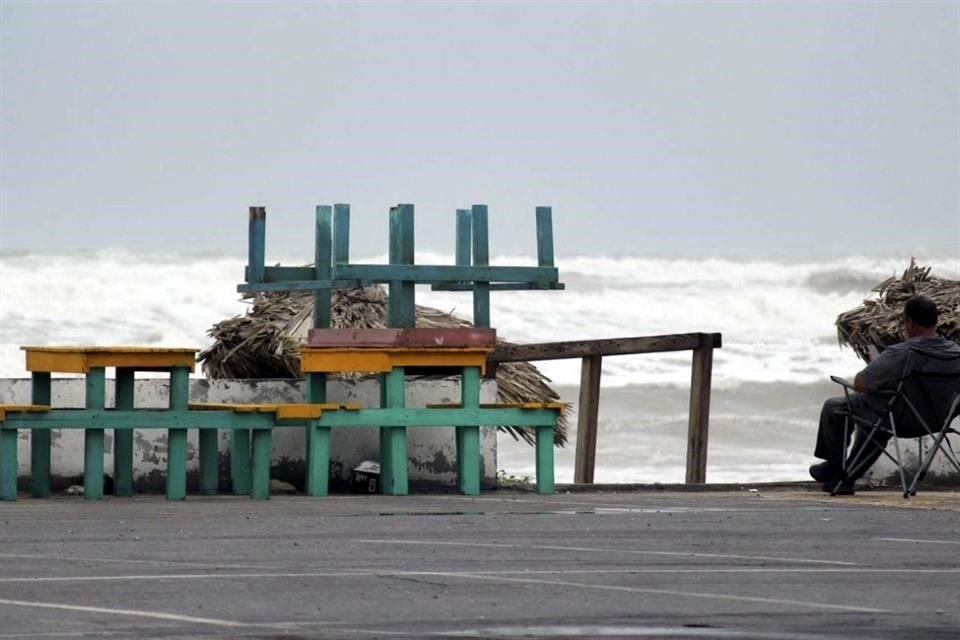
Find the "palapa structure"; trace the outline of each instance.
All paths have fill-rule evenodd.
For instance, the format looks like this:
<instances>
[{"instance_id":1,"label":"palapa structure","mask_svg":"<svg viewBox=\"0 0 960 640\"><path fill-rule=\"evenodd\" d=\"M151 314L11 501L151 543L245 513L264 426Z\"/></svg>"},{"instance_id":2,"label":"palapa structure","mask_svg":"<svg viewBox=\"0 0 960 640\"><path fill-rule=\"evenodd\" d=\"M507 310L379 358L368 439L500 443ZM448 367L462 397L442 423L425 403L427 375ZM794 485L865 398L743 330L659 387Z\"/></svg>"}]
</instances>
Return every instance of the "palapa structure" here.
<instances>
[{"instance_id":1,"label":"palapa structure","mask_svg":"<svg viewBox=\"0 0 960 640\"><path fill-rule=\"evenodd\" d=\"M247 314L220 321L208 331L215 343L198 355L204 372L209 378L300 378L298 347L312 326L313 298L309 292L260 293L254 298L252 308ZM385 328L387 317L387 294L383 287L375 286L360 289L332 290L331 328ZM498 397L500 401L513 403L559 401L559 396L548 384L549 380L533 364L521 363L501 363L497 368ZM416 327L470 327L469 322L433 308L416 305ZM522 427L504 426L500 429L532 445L534 441L534 433ZM567 425L565 418L561 416L554 433L554 443L558 446L565 446Z\"/></svg>"},{"instance_id":2,"label":"palapa structure","mask_svg":"<svg viewBox=\"0 0 960 640\"><path fill-rule=\"evenodd\" d=\"M931 275L931 267L918 266L912 258L911 263L899 278L893 276L878 284L859 307L843 313L836 320L839 344L852 347L860 358L867 362L869 346L884 347L903 341L903 305L913 295L922 294L934 300L939 310L938 333L960 344L960 281L941 278Z\"/></svg>"}]
</instances>

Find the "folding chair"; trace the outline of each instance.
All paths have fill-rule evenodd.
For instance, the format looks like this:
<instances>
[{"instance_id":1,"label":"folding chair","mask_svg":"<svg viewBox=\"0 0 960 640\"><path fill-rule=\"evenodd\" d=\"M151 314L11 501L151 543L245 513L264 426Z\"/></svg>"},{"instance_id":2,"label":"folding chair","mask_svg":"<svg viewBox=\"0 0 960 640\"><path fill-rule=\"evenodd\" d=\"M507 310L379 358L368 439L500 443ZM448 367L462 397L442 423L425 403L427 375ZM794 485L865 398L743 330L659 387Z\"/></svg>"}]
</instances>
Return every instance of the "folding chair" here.
<instances>
[{"instance_id":1,"label":"folding chair","mask_svg":"<svg viewBox=\"0 0 960 640\"><path fill-rule=\"evenodd\" d=\"M844 451L841 477L831 491L834 496L844 483L856 479L882 455L887 456L897 466L904 497L916 494L917 484L924 478L937 452L941 451L960 474L960 461L948 438L948 434L960 435L951 423L960 416L960 357L945 358L923 355L911 359L904 374L893 391L872 393L889 397L881 416L867 418L855 412L851 400L852 384L835 376L830 378L843 386L847 402L844 442L849 442L850 435L860 432L850 456ZM901 438L918 439L918 469L911 473L904 464L899 442ZM933 444L925 458L922 443L925 437L933 437ZM894 455L886 450L886 444L892 438L894 443Z\"/></svg>"}]
</instances>

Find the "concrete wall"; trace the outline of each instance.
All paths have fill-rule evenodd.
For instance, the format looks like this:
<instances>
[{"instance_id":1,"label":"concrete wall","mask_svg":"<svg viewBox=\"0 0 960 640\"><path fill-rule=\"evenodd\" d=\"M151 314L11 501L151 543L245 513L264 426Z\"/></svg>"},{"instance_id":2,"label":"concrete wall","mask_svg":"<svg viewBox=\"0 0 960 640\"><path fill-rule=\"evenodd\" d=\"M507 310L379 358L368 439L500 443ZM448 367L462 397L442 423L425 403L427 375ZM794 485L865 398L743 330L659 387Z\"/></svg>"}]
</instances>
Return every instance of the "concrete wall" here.
<instances>
[{"instance_id":1,"label":"concrete wall","mask_svg":"<svg viewBox=\"0 0 960 640\"><path fill-rule=\"evenodd\" d=\"M412 485L456 486L455 434L452 428L411 428L408 432L410 481ZM304 402L304 382L283 380L210 380L196 379L191 381L191 402ZM365 429L333 429L331 448L331 481L333 488L347 484L353 468L365 460L379 461L378 431L374 428ZM166 461L166 431L144 430L135 434L135 479L138 489L145 491L162 490ZM292 483L302 490L304 474L304 432L303 428L283 427L274 431L272 477ZM83 436L80 430L53 431L51 462L55 486L64 486L83 474ZM428 403L459 402L460 392L458 379L416 379L407 381L406 406L423 406ZM333 402L355 402L367 406L379 406L379 382L372 377L353 381L332 381L328 383L328 401ZM84 406L84 379L54 379L52 386L52 406L78 409ZM146 379L136 381L136 407L159 408L168 406L168 382L164 379ZM490 488L496 484L496 433L494 428L482 428L481 432L482 484ZM0 383L0 403L26 404L30 402L30 379L2 379ZM197 468L197 430L190 430L188 437L188 484L194 484ZM29 475L29 433L21 430L18 449L20 476ZM221 487L225 487L228 474L228 433L220 431ZM480 402L496 402L496 382L483 380ZM104 470L110 475L112 468L112 434L108 431L106 437L107 451ZM113 406L113 381L108 379L107 406Z\"/></svg>"}]
</instances>

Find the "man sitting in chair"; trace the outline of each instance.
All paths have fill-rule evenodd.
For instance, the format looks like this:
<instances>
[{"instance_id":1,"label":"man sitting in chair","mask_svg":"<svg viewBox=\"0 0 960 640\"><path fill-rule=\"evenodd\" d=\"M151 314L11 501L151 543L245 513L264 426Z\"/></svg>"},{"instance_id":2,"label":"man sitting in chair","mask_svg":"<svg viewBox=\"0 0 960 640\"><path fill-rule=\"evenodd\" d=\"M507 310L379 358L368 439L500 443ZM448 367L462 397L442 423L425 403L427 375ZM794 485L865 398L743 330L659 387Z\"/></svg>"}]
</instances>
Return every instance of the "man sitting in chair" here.
<instances>
[{"instance_id":1,"label":"man sitting in chair","mask_svg":"<svg viewBox=\"0 0 960 640\"><path fill-rule=\"evenodd\" d=\"M911 365L931 359L948 362L947 367L952 370L960 370L960 345L937 334L938 309L929 297L917 295L909 299L904 306L904 325L905 341L888 347L869 362L868 366L857 374L853 382L855 393L850 394L850 407L855 414L872 421L884 414L890 396L877 393L894 391L901 378L911 370ZM849 443L849 434L845 437L845 414L847 410L847 399L843 397L829 398L823 405L814 455L825 461L809 467L811 476L823 485L824 491L847 495L853 495L855 480L870 468L882 453L891 434L878 430L871 440L858 431L849 457L859 459L854 477L847 477L838 485L843 476L844 453Z\"/></svg>"}]
</instances>

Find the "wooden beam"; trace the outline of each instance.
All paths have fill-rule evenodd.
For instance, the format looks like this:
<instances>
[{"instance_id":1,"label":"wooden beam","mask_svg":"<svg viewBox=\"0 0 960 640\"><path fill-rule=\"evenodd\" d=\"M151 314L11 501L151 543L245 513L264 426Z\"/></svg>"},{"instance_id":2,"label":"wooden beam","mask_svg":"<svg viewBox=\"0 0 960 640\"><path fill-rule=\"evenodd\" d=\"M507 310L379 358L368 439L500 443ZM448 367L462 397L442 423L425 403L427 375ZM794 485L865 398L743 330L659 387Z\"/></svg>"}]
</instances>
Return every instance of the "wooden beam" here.
<instances>
[{"instance_id":1,"label":"wooden beam","mask_svg":"<svg viewBox=\"0 0 960 640\"><path fill-rule=\"evenodd\" d=\"M602 363L601 355L582 358L580 392L578 410L578 420L574 479L574 483L593 483L594 477L595 460Z\"/></svg>"},{"instance_id":2,"label":"wooden beam","mask_svg":"<svg viewBox=\"0 0 960 640\"><path fill-rule=\"evenodd\" d=\"M687 451L686 484L706 483L707 446L708 440L713 348L709 340L704 340L705 344L693 352Z\"/></svg>"},{"instance_id":3,"label":"wooden beam","mask_svg":"<svg viewBox=\"0 0 960 640\"><path fill-rule=\"evenodd\" d=\"M527 344L523 345L504 345L497 348L489 357L490 362L505 362L534 361L599 356L636 354L699 349L702 343L716 349L721 346L721 333L690 333L683 334L576 341Z\"/></svg>"}]
</instances>

